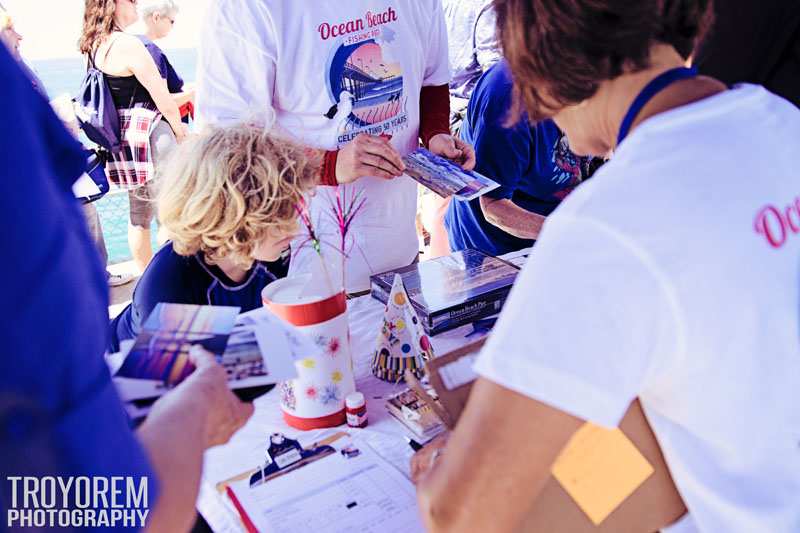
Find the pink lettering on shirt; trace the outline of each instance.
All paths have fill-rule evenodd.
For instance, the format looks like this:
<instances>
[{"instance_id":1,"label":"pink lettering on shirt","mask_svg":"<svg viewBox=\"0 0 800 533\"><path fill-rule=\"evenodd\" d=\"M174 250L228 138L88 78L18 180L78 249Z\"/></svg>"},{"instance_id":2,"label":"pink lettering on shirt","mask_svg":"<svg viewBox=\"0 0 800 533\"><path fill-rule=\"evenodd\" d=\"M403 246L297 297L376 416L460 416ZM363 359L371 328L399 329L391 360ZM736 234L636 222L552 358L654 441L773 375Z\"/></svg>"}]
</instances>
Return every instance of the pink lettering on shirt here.
<instances>
[{"instance_id":1,"label":"pink lettering on shirt","mask_svg":"<svg viewBox=\"0 0 800 533\"><path fill-rule=\"evenodd\" d=\"M779 249L786 243L790 236L797 235L800 231L800 196L795 201L783 209L781 209L773 205L768 205L759 210L755 218L754 224L754 228L756 232L764 237L769 245L773 248Z\"/></svg>"},{"instance_id":2,"label":"pink lettering on shirt","mask_svg":"<svg viewBox=\"0 0 800 533\"><path fill-rule=\"evenodd\" d=\"M332 23L324 22L319 25L317 30L322 40L339 37L362 31L365 29L365 19L367 28L372 28L398 20L397 13L393 8L389 7L386 11L378 13L366 12L364 19L354 19L346 22L338 23Z\"/></svg>"},{"instance_id":3,"label":"pink lettering on shirt","mask_svg":"<svg viewBox=\"0 0 800 533\"><path fill-rule=\"evenodd\" d=\"M337 37L363 30L364 28L364 23L362 19L355 19L345 23L333 24L325 22L319 25L318 30L322 39L325 40L332 37Z\"/></svg>"},{"instance_id":4,"label":"pink lettering on shirt","mask_svg":"<svg viewBox=\"0 0 800 533\"><path fill-rule=\"evenodd\" d=\"M387 10L381 13L377 13L367 12L366 17L369 27L373 27L391 22L397 21L397 17L396 13L390 6Z\"/></svg>"}]
</instances>

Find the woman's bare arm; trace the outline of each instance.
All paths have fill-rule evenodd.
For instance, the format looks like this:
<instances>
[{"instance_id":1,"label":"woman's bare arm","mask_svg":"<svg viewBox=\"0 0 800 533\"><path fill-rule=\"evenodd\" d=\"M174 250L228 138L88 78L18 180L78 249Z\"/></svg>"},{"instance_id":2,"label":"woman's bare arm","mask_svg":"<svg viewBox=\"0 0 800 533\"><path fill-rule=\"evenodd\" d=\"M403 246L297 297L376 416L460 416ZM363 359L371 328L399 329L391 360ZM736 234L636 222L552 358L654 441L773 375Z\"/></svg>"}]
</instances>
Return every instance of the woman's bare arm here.
<instances>
[{"instance_id":1,"label":"woman's bare arm","mask_svg":"<svg viewBox=\"0 0 800 533\"><path fill-rule=\"evenodd\" d=\"M481 378L475 384L466 408L443 453L418 486L418 501L427 530L434 533L449 532L515 532L533 503L547 482L553 461L584 421Z\"/></svg>"},{"instance_id":2,"label":"woman's bare arm","mask_svg":"<svg viewBox=\"0 0 800 533\"><path fill-rule=\"evenodd\" d=\"M162 78L152 57L140 40L132 36L125 35L119 39L117 53L123 54L126 59L128 68L149 93L156 106L173 129L179 141L184 136L184 127L180 119L179 107L167 87L166 81Z\"/></svg>"},{"instance_id":3,"label":"woman's bare arm","mask_svg":"<svg viewBox=\"0 0 800 533\"><path fill-rule=\"evenodd\" d=\"M480 200L480 205L485 218L489 223L518 238L534 240L538 238L546 217L526 210L516 205L509 199L493 199L482 196Z\"/></svg>"}]
</instances>

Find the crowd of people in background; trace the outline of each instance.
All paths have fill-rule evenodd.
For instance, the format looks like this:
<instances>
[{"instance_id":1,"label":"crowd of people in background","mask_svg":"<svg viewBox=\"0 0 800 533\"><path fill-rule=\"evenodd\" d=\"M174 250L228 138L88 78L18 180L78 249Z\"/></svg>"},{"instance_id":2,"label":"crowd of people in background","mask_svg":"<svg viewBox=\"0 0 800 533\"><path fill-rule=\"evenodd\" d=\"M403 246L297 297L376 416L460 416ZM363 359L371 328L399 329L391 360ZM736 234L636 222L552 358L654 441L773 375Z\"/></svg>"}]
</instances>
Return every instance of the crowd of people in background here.
<instances>
[{"instance_id":1,"label":"crowd of people in background","mask_svg":"<svg viewBox=\"0 0 800 533\"><path fill-rule=\"evenodd\" d=\"M180 13L174 0L86 0L79 52L105 76L120 123L122 150L110 155L104 169L110 182L129 191L129 243L141 277L128 307L108 325L108 276L97 211L77 204L70 187L86 169L86 151L52 111L40 81L20 58L20 37L9 14L0 11L0 115L16 128L1 131L0 167L5 168L2 247L15 252L4 262L4 296L19 305L3 312L9 355L0 362L0 419L9 429L0 440L0 463L9 475L147 475L157 502L149 520L153 530L182 531L192 526L204 450L229 439L254 410L228 391L224 372L207 352L192 352L197 371L156 403L142 427L131 430L102 356L137 334L146 315L159 302L259 307L262 288L277 278L310 272L318 251L307 244L295 217L302 201L321 242L337 241L340 230L329 210L343 195L368 199L343 242L346 291L355 296L369 289L369 275L470 247L494 256L533 246L531 255L477 364L480 376L457 429L424 448L413 460L423 520L431 531L513 531L541 492L554 459L584 421L615 428L635 400L641 402L688 510L681 531L795 531L800 529L800 412L795 392L800 388L799 304L800 193L795 162L800 136L800 11L791 2L728 0L592 0L384 0L379 14L373 0L319 1L312 7L295 0L229 0L210 3L201 32L197 86L185 84L157 42L168 35ZM422 257L417 235L418 184L405 174L402 157L420 146L497 181L501 187L471 202L423 196L422 224L431 237L431 251ZM163 247L153 256L150 227L157 219ZM367 41L355 35L367 13L372 27ZM141 16L148 31L139 37L126 32ZM195 117L194 134L183 120Z\"/></svg>"}]
</instances>

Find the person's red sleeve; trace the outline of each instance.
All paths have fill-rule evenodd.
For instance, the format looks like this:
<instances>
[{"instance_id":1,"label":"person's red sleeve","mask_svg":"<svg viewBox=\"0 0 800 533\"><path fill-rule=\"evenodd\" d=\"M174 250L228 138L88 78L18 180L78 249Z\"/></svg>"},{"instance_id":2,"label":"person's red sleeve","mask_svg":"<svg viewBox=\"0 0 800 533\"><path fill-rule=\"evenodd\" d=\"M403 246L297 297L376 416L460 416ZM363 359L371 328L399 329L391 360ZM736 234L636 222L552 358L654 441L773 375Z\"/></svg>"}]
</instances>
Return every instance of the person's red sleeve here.
<instances>
[{"instance_id":1,"label":"person's red sleeve","mask_svg":"<svg viewBox=\"0 0 800 533\"><path fill-rule=\"evenodd\" d=\"M422 88L420 96L420 135L423 145L427 147L431 138L440 133L450 134L449 124L450 116L449 88L447 84L438 86L426 86ZM326 151L324 156L320 174L320 185L327 186L335 186L339 184L336 178L336 164L338 156L338 150L334 151Z\"/></svg>"},{"instance_id":2,"label":"person's red sleeve","mask_svg":"<svg viewBox=\"0 0 800 533\"><path fill-rule=\"evenodd\" d=\"M431 138L440 133L450 134L450 110L449 87L447 84L436 86L424 86L421 91L420 98L420 137L424 146L427 147Z\"/></svg>"},{"instance_id":3,"label":"person's red sleeve","mask_svg":"<svg viewBox=\"0 0 800 533\"><path fill-rule=\"evenodd\" d=\"M338 182L336 176L336 166L339 150L334 150L332 151L326 151L324 155L320 173L320 180L319 185L326 186L337 186Z\"/></svg>"}]
</instances>

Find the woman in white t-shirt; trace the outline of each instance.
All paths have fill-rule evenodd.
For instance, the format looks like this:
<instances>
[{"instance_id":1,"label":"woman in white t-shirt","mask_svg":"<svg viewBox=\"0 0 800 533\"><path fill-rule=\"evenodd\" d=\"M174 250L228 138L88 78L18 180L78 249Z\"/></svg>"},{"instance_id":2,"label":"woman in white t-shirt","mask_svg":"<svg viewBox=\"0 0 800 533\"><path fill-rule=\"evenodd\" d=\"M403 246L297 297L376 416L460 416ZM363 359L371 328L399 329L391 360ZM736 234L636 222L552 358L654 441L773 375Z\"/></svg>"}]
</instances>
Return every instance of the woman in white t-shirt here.
<instances>
[{"instance_id":1,"label":"woman in white t-shirt","mask_svg":"<svg viewBox=\"0 0 800 533\"><path fill-rule=\"evenodd\" d=\"M800 532L800 369L800 182L796 162L800 139L800 110L760 87L747 85L731 88L686 68L674 45L700 34L711 2L704 0L575 0L497 0L496 5L500 37L517 86L519 102L533 120L552 116L578 154L615 154L609 163L565 200L547 222L487 344L475 363L479 378L456 428L447 441L429 445L413 462L422 513L430 531L514 531L543 490L556 456L585 421L614 428L638 398L688 512L670 530L711 532Z\"/></svg>"},{"instance_id":2,"label":"woman in white t-shirt","mask_svg":"<svg viewBox=\"0 0 800 533\"><path fill-rule=\"evenodd\" d=\"M320 185L310 207L312 222L325 250L341 249L341 238L334 210L338 202L361 195L366 201L350 226L345 245L347 291L354 292L369 289L369 275L412 263L419 253L415 225L417 184L403 173L405 166L400 158L423 144L433 152L458 161L468 169L474 165L473 149L449 133L449 68L446 30L440 0L364 0L301 2L294 0L226 0L212 3L209 9L200 48L197 109L198 123L232 123L247 119L257 120L309 146L327 151ZM294 246L290 274L311 269L314 247L299 245L309 239L300 237Z\"/></svg>"}]
</instances>

